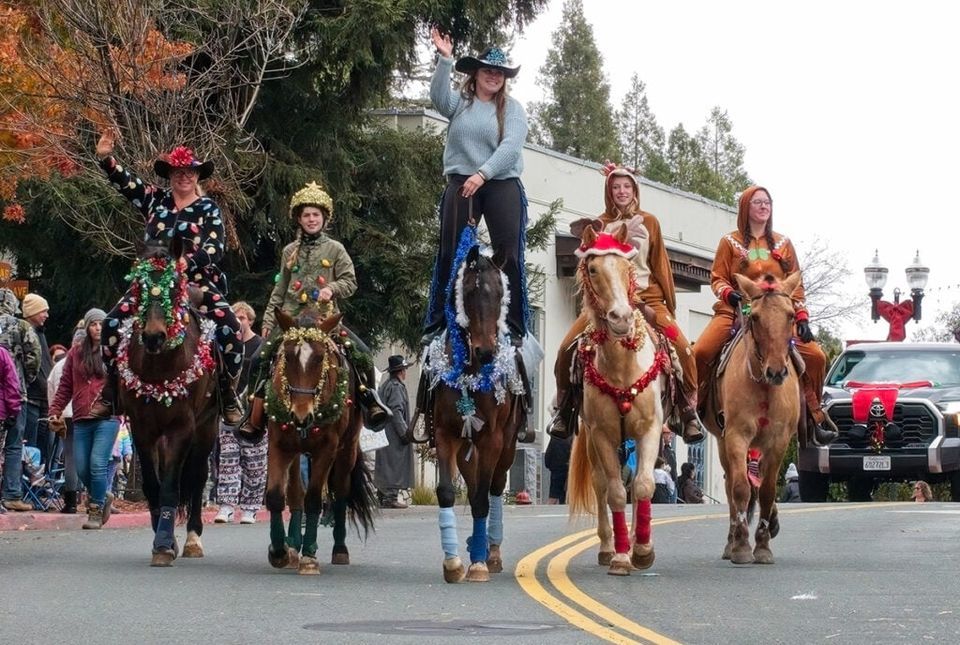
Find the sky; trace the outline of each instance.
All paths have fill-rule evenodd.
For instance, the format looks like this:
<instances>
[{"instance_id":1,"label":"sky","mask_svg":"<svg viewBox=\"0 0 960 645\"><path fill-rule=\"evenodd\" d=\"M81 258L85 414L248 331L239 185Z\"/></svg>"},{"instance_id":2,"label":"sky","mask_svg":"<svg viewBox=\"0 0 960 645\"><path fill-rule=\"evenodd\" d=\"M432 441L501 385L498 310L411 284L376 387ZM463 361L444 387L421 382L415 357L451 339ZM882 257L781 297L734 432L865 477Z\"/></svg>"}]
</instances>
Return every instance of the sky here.
<instances>
[{"instance_id":1,"label":"sky","mask_svg":"<svg viewBox=\"0 0 960 645\"><path fill-rule=\"evenodd\" d=\"M957 266L957 203L951 198L958 181L960 142L958 83L960 68L960 3L926 0L903 2L844 0L786 3L739 0L708 1L584 0L584 11L602 55L614 108L619 106L634 72L646 83L648 102L666 132L681 122L691 134L703 125L713 105L726 109L734 125L733 135L746 147L745 167L752 179L769 188L774 200L774 228L794 240L802 257L804 243L819 235L842 254L852 272L842 285L851 298L864 298L863 314L840 330L843 338L884 339L887 324L870 322L863 271L877 249L890 274L884 296L892 302L894 286L907 291L904 271L919 249L921 260L931 269L921 325L932 324L937 313L960 302L960 270ZM562 0L554 0L512 45L511 58L523 66L510 91L524 104L544 98L536 80L562 16ZM917 327L910 322L907 336Z\"/></svg>"}]
</instances>

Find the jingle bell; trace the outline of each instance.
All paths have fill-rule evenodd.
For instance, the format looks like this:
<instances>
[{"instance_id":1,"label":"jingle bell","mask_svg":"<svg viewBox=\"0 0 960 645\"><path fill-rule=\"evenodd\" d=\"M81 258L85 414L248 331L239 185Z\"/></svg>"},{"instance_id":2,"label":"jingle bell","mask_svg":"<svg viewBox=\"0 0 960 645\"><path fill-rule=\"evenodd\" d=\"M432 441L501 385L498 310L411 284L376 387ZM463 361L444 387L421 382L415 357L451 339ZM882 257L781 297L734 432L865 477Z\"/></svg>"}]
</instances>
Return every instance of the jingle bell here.
<instances>
[{"instance_id":1,"label":"jingle bell","mask_svg":"<svg viewBox=\"0 0 960 645\"><path fill-rule=\"evenodd\" d=\"M632 409L632 402L628 401L621 401L618 405L619 411L622 416L626 416Z\"/></svg>"},{"instance_id":2,"label":"jingle bell","mask_svg":"<svg viewBox=\"0 0 960 645\"><path fill-rule=\"evenodd\" d=\"M161 292L160 288L156 286L155 286L151 288L150 293L151 295L155 297L160 296Z\"/></svg>"}]
</instances>

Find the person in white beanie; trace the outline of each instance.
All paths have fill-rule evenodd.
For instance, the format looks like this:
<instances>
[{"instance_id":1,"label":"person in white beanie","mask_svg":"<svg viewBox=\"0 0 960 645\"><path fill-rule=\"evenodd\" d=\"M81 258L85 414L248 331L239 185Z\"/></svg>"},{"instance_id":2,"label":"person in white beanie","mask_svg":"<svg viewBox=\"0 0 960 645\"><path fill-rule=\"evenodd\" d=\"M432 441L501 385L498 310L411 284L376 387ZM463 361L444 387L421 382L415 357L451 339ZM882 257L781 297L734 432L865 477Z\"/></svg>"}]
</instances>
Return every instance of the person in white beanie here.
<instances>
[{"instance_id":1,"label":"person in white beanie","mask_svg":"<svg viewBox=\"0 0 960 645\"><path fill-rule=\"evenodd\" d=\"M781 503L801 502L799 483L799 476L797 468L794 463L790 463L785 474L786 483L781 498Z\"/></svg>"}]
</instances>

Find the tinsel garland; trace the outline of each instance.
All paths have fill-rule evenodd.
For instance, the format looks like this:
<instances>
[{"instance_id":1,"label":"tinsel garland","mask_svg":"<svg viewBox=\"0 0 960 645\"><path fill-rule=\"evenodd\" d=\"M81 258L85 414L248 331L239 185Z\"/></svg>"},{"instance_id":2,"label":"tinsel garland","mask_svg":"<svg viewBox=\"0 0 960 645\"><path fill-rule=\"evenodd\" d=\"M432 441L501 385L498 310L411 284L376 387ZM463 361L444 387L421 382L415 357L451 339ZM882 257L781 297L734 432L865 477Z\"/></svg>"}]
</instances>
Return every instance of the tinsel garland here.
<instances>
[{"instance_id":1,"label":"tinsel garland","mask_svg":"<svg viewBox=\"0 0 960 645\"><path fill-rule=\"evenodd\" d=\"M216 323L201 318L201 337L198 343L198 348L189 366L175 378L156 383L145 381L130 368L129 361L129 352L134 322L133 318L127 318L120 327L120 338L117 349L116 362L119 377L124 386L138 397L148 401L152 399L162 403L167 407L171 406L174 400L189 395L188 387L206 373L212 372L215 366L215 360L212 353L211 343Z\"/></svg>"},{"instance_id":2,"label":"tinsel garland","mask_svg":"<svg viewBox=\"0 0 960 645\"><path fill-rule=\"evenodd\" d=\"M126 277L131 284L130 299L134 316L141 330L146 326L146 315L152 301L158 301L164 314L167 339L164 346L167 349L174 349L183 343L186 333L186 324L188 319L189 301L188 283L183 259L174 260L165 258L149 258L138 261ZM154 281L152 274L160 271L160 277Z\"/></svg>"},{"instance_id":3,"label":"tinsel garland","mask_svg":"<svg viewBox=\"0 0 960 645\"><path fill-rule=\"evenodd\" d=\"M656 351L653 363L648 370L629 386L622 388L610 384L597 369L595 363L596 347L588 343L582 343L578 349L580 361L583 366L584 380L615 401L621 414L625 416L631 409L633 400L655 379L659 376L661 370L667 370L670 366L669 354L661 349Z\"/></svg>"}]
</instances>

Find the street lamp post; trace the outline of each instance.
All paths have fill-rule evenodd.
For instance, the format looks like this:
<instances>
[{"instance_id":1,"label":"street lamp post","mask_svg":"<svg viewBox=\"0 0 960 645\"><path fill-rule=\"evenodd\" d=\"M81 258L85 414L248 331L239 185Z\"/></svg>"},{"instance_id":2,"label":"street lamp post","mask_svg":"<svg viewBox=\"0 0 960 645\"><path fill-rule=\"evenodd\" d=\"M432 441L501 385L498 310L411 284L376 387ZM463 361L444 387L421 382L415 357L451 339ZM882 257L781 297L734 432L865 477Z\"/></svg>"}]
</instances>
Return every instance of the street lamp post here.
<instances>
[{"instance_id":1,"label":"street lamp post","mask_svg":"<svg viewBox=\"0 0 960 645\"><path fill-rule=\"evenodd\" d=\"M883 289L886 283L889 271L880 261L876 249L875 254L870 264L865 267L864 273L871 300L871 318L876 323L881 317L889 323L888 341L902 341L906 338L905 325L910 319L921 321L921 304L930 271L929 267L922 264L917 250L913 262L905 270L907 284L912 298L900 303L901 289L894 288L894 303L883 301Z\"/></svg>"}]
</instances>

